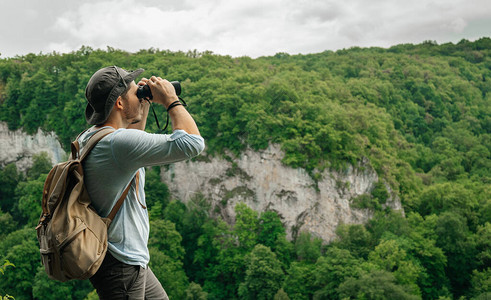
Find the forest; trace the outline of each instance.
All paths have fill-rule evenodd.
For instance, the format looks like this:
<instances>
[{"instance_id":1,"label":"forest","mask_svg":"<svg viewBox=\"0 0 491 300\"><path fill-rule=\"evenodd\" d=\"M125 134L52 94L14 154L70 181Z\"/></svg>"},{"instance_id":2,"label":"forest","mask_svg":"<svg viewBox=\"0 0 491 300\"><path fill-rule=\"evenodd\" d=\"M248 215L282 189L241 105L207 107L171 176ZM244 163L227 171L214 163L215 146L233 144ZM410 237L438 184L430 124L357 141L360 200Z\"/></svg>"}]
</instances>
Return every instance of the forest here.
<instances>
[{"instance_id":1,"label":"forest","mask_svg":"<svg viewBox=\"0 0 491 300\"><path fill-rule=\"evenodd\" d=\"M145 68L144 77L155 75L182 82L184 98L206 141L206 155L232 158L248 147L257 150L265 149L271 143L281 145L284 165L305 169L314 180L319 180L323 170L342 170L365 159L402 202L404 213L386 208L382 205L388 197L386 188L377 188L360 202L352 204L373 210L374 217L365 224L344 224L337 227L335 240L328 243L306 231L288 240L280 215L273 211L257 212L244 204L235 205L236 219L232 225L211 214L210 200L198 195L186 204L177 199L160 179L160 167L148 168L145 188L151 224L149 245L151 256L150 266L172 299L491 299L491 38L442 44L428 40L420 44L401 44L386 48L354 48L311 54L278 53L264 58L234 57L198 51L178 52L148 48L135 53L112 48L95 49L85 46L71 53L30 54L11 58L0 58L0 119L11 129L33 134L39 130L55 132L67 152L72 140L88 126L84 118L86 85L91 75L104 66L117 65L129 70ZM39 219L43 184L52 165L45 152L34 157L32 167L22 173L14 163L0 166L0 296L18 299L98 299L89 281L56 282L48 279L41 264L35 227ZM157 132L157 123L149 116L146 131ZM155 106L161 124L165 122L166 112Z\"/></svg>"}]
</instances>

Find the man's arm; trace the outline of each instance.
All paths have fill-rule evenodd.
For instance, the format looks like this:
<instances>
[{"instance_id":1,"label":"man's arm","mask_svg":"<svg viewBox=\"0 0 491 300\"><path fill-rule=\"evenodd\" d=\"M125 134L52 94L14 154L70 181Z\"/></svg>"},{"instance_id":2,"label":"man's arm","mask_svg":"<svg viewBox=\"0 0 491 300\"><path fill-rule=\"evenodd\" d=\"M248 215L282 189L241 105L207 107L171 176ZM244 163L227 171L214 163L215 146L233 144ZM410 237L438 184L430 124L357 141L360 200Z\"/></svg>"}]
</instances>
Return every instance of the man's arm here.
<instances>
[{"instance_id":1,"label":"man's arm","mask_svg":"<svg viewBox=\"0 0 491 300\"><path fill-rule=\"evenodd\" d=\"M182 104L174 107L169 111L169 115L171 119L172 125L173 130L176 130L180 129L185 131L190 134L200 135L199 130L194 120Z\"/></svg>"}]
</instances>

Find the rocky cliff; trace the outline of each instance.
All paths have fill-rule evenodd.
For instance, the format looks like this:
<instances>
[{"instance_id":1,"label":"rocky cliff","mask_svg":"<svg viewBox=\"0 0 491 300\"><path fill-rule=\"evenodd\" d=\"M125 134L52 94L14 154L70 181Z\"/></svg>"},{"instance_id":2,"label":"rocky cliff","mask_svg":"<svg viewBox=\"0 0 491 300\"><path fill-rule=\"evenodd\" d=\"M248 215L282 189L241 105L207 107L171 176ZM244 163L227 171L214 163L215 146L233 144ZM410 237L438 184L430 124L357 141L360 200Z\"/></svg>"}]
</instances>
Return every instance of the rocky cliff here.
<instances>
[{"instance_id":1,"label":"rocky cliff","mask_svg":"<svg viewBox=\"0 0 491 300\"><path fill-rule=\"evenodd\" d=\"M296 169L285 166L281 161L283 154L278 145L270 145L268 149L258 152L248 149L235 159L230 160L214 157L201 156L195 160L176 163L162 168L162 179L169 187L175 197L185 202L189 201L195 195L199 194L211 200L212 212L216 212L229 222L234 222L235 215L234 208L238 202L243 202L258 212L273 210L279 213L291 239L298 231L308 231L328 241L335 237L335 229L340 224L364 223L374 214L368 209L357 209L352 207L353 199L370 193L379 179L376 173L366 162L357 167L351 167L342 172L325 170L322 174L322 178L316 183L303 169ZM31 166L33 154L46 151L54 164L66 159L66 155L56 137L53 133L45 133L40 130L34 135L28 135L21 131L9 131L5 123L0 123L0 167L12 162L22 171ZM398 198L390 197L386 204L395 209L402 209Z\"/></svg>"},{"instance_id":2,"label":"rocky cliff","mask_svg":"<svg viewBox=\"0 0 491 300\"><path fill-rule=\"evenodd\" d=\"M301 231L308 231L328 241L335 237L335 229L340 224L364 223L374 214L368 209L356 209L351 207L352 200L362 195L370 194L379 179L376 172L365 163L357 168L351 167L342 172L324 170L321 180L316 183L303 169L296 169L285 166L281 162L283 154L278 145L272 145L267 149L258 153L249 149L232 162L215 157L204 160L180 162L162 169L162 177L174 195L186 202L196 194L201 194L212 201L212 211L218 211L225 220L233 223L235 203L244 202L250 207L257 211L273 210L279 213L290 237ZM389 197L386 205L398 210L402 209L399 199L395 197Z\"/></svg>"},{"instance_id":3,"label":"rocky cliff","mask_svg":"<svg viewBox=\"0 0 491 300\"><path fill-rule=\"evenodd\" d=\"M66 155L54 133L46 133L40 130L34 135L29 135L21 130L9 131L7 124L3 122L0 122L0 166L2 167L10 163L15 163L19 171L25 171L28 167L32 165L32 158L34 154L46 152L51 159L52 163L54 164L66 159Z\"/></svg>"}]
</instances>

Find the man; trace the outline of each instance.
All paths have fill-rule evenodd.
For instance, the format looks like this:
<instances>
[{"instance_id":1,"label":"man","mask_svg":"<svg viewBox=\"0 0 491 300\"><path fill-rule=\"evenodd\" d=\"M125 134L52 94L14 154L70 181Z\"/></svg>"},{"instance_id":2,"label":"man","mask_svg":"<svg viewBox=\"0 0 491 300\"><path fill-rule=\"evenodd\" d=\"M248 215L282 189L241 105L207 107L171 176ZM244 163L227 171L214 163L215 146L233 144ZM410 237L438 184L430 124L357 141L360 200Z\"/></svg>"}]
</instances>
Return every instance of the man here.
<instances>
[{"instance_id":1,"label":"man","mask_svg":"<svg viewBox=\"0 0 491 300\"><path fill-rule=\"evenodd\" d=\"M142 73L143 69L130 72L116 66L104 68L93 74L86 87L86 97L88 101L85 114L88 123L94 125L79 137L81 148L95 132L103 128L112 127L115 131L104 137L93 149L84 161L85 183L94 207L100 216L106 217L128 185L132 185L123 203L108 229L108 250L103 263L97 272L90 280L101 299L168 299L167 295L159 282L148 266L149 260L148 242L149 232L149 220L145 202L144 184L145 180L145 167L166 164L187 159L197 155L204 149L204 142L193 119L184 107L179 101L173 86L168 80L153 76L149 79L144 78L136 85L134 79ZM170 135L162 134L152 134L144 132L150 103L137 97L138 86L147 84L153 95L153 102L164 106L168 111L174 132Z\"/></svg>"}]
</instances>

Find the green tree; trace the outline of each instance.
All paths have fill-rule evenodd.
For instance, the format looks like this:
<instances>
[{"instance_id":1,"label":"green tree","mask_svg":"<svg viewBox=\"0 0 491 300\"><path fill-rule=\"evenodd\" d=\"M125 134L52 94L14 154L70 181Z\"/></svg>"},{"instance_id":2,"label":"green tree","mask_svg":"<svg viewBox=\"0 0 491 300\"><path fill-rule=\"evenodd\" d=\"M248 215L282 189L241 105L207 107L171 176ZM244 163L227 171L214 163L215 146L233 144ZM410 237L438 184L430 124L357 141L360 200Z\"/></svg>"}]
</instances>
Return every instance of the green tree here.
<instances>
[{"instance_id":1,"label":"green tree","mask_svg":"<svg viewBox=\"0 0 491 300\"><path fill-rule=\"evenodd\" d=\"M358 278L349 277L336 289L342 299L365 299L369 300L374 299L421 299L417 296L410 293L406 287L397 284L394 276L390 272L379 270L375 270L362 275Z\"/></svg>"},{"instance_id":2,"label":"green tree","mask_svg":"<svg viewBox=\"0 0 491 300\"><path fill-rule=\"evenodd\" d=\"M5 269L6 271L7 267L15 267L15 265L14 265L7 260L6 259L4 263L1 267L0 265L0 272L2 275L5 274ZM5 295L0 295L1 299L3 300L14 299L14 297L7 294Z\"/></svg>"},{"instance_id":3,"label":"green tree","mask_svg":"<svg viewBox=\"0 0 491 300\"><path fill-rule=\"evenodd\" d=\"M146 169L145 180L145 197L148 208L151 209L154 205L158 203L160 205L160 209L164 210L168 204L170 200L170 193L168 188L166 184L161 181L160 174L160 167L154 167Z\"/></svg>"},{"instance_id":4,"label":"green tree","mask_svg":"<svg viewBox=\"0 0 491 300\"><path fill-rule=\"evenodd\" d=\"M410 213L407 218L412 230L407 236L411 242L404 242L404 248L409 256L415 257L415 262L419 264L423 269L419 274L418 284L421 290L423 299L435 299L439 297L443 297L450 296L449 291L449 282L446 276L445 271L447 263L447 258L441 248L436 246L436 240L431 236L433 235L432 226L427 226L426 222L431 223L434 216L428 216L425 221L418 213Z\"/></svg>"},{"instance_id":5,"label":"green tree","mask_svg":"<svg viewBox=\"0 0 491 300\"><path fill-rule=\"evenodd\" d=\"M97 293L95 289L89 293L84 299L85 300L98 300L99 298Z\"/></svg>"},{"instance_id":6,"label":"green tree","mask_svg":"<svg viewBox=\"0 0 491 300\"><path fill-rule=\"evenodd\" d=\"M0 207L2 211L7 212L13 213L13 209L15 206L16 201L15 190L19 182L23 179L21 173L19 173L15 164L13 163L7 165L2 169L0 171Z\"/></svg>"},{"instance_id":7,"label":"green tree","mask_svg":"<svg viewBox=\"0 0 491 300\"><path fill-rule=\"evenodd\" d=\"M199 284L192 282L191 282L188 287L186 291L186 300L204 300L208 299L208 293L202 290L201 286Z\"/></svg>"},{"instance_id":8,"label":"green tree","mask_svg":"<svg viewBox=\"0 0 491 300\"><path fill-rule=\"evenodd\" d=\"M311 299L317 287L315 283L316 271L316 266L315 264L303 261L299 262L296 261L291 263L286 276L283 283L283 290L287 293L290 298L302 300L303 299Z\"/></svg>"},{"instance_id":9,"label":"green tree","mask_svg":"<svg viewBox=\"0 0 491 300\"><path fill-rule=\"evenodd\" d=\"M275 294L273 299L276 300L290 300L290 299L287 293L281 288L281 290L280 288L276 294Z\"/></svg>"},{"instance_id":10,"label":"green tree","mask_svg":"<svg viewBox=\"0 0 491 300\"><path fill-rule=\"evenodd\" d=\"M281 263L282 261L283 270L286 271L290 266L291 262L295 260L295 250L294 245L291 241L287 240L286 236L280 236L276 241L274 247L274 252Z\"/></svg>"},{"instance_id":11,"label":"green tree","mask_svg":"<svg viewBox=\"0 0 491 300\"><path fill-rule=\"evenodd\" d=\"M364 233L362 229L358 229L354 232L358 231L360 236L357 240L361 240L357 243L364 243L365 245L363 254L368 254L367 250L373 250L375 246L385 234L390 233L396 236L405 236L409 235L412 229L408 223L408 220L404 216L401 211L396 211L392 210L388 212L377 212L373 218L367 222L366 228L370 234ZM352 226L358 226L357 224Z\"/></svg>"},{"instance_id":12,"label":"green tree","mask_svg":"<svg viewBox=\"0 0 491 300\"><path fill-rule=\"evenodd\" d=\"M180 221L176 226L182 237L183 237L182 244L185 249L184 264L187 273L191 280L198 282L199 278L194 276L203 271L202 267L195 263L195 254L199 249L199 239L204 231L203 227L207 220L210 220L210 200L206 199L203 195L197 194L186 203L186 210L183 215L180 216Z\"/></svg>"},{"instance_id":13,"label":"green tree","mask_svg":"<svg viewBox=\"0 0 491 300\"><path fill-rule=\"evenodd\" d=\"M491 265L491 223L487 222L482 226L478 226L477 231L475 237L477 256L477 266L481 269Z\"/></svg>"},{"instance_id":14,"label":"green tree","mask_svg":"<svg viewBox=\"0 0 491 300\"><path fill-rule=\"evenodd\" d=\"M259 220L259 225L257 238L259 243L271 248L274 252L276 241L281 237L286 235L285 229L277 212L271 211L266 211L261 214Z\"/></svg>"},{"instance_id":15,"label":"green tree","mask_svg":"<svg viewBox=\"0 0 491 300\"><path fill-rule=\"evenodd\" d=\"M72 295L72 291L73 285L69 282L61 283L54 280L49 279L46 274L43 266L38 267L33 283L34 282L32 289L33 289L32 293L34 298L39 299L51 298L54 299L70 299Z\"/></svg>"},{"instance_id":16,"label":"green tree","mask_svg":"<svg viewBox=\"0 0 491 300\"><path fill-rule=\"evenodd\" d=\"M182 262L172 258L156 248L152 247L150 249L150 261L149 266L164 288L170 298L179 299L184 299L186 294L186 290L189 284L188 279L184 271Z\"/></svg>"},{"instance_id":17,"label":"green tree","mask_svg":"<svg viewBox=\"0 0 491 300\"><path fill-rule=\"evenodd\" d=\"M9 213L3 213L0 209L0 240L4 240L6 236L17 228L17 225L15 221Z\"/></svg>"},{"instance_id":18,"label":"green tree","mask_svg":"<svg viewBox=\"0 0 491 300\"><path fill-rule=\"evenodd\" d=\"M277 259L274 253L270 249L270 248L260 244L257 244L246 259L247 260L246 264L247 268L244 282L240 284L238 292L241 299L272 299L281 286L284 274L281 268L281 264Z\"/></svg>"},{"instance_id":19,"label":"green tree","mask_svg":"<svg viewBox=\"0 0 491 300\"><path fill-rule=\"evenodd\" d=\"M475 270L473 271L471 279L471 283L472 287L470 291L470 295L475 299L488 299L491 295L491 268L488 268L483 271L479 271Z\"/></svg>"},{"instance_id":20,"label":"green tree","mask_svg":"<svg viewBox=\"0 0 491 300\"><path fill-rule=\"evenodd\" d=\"M225 222L219 219L217 220L210 219L205 222L201 228L202 232L197 241L197 250L194 252L193 263L197 271L193 274L196 281L205 284L206 281L215 276L214 269L219 262L218 254L220 251L220 237L227 232L228 226ZM203 286L204 290L207 287Z\"/></svg>"},{"instance_id":21,"label":"green tree","mask_svg":"<svg viewBox=\"0 0 491 300\"><path fill-rule=\"evenodd\" d=\"M430 214L440 214L446 211L452 211L466 217L467 223L474 226L478 222L477 209L479 204L478 202L476 193L465 185L460 183L453 183L445 182L447 183L435 184L424 189L420 196L419 203L418 212L423 216Z\"/></svg>"},{"instance_id":22,"label":"green tree","mask_svg":"<svg viewBox=\"0 0 491 300\"><path fill-rule=\"evenodd\" d=\"M258 216L257 212L253 210L243 203L238 203L235 207L236 217L236 221L233 230L233 234L237 237L239 249L245 252L247 252L251 250L257 242L257 236L259 224Z\"/></svg>"},{"instance_id":23,"label":"green tree","mask_svg":"<svg viewBox=\"0 0 491 300\"><path fill-rule=\"evenodd\" d=\"M317 287L314 294L314 299L338 299L340 296L336 289L342 283L349 277L358 277L362 270L361 266L363 260L355 257L347 250L334 247L329 247L325 255L319 258L316 264L315 273L315 287Z\"/></svg>"},{"instance_id":24,"label":"green tree","mask_svg":"<svg viewBox=\"0 0 491 300\"><path fill-rule=\"evenodd\" d=\"M243 282L246 275L246 256L253 249L257 242L258 220L257 212L256 212L243 203L238 203L235 208L236 216L236 222L231 228L222 222L218 222L219 227L215 230L208 232L214 234L212 243L217 251L212 259L217 263L207 267L207 275L203 287L206 291L210 293L210 298L224 299L237 298L237 294L240 282ZM211 258L208 252L207 256ZM201 255L201 253L196 254Z\"/></svg>"},{"instance_id":25,"label":"green tree","mask_svg":"<svg viewBox=\"0 0 491 300\"><path fill-rule=\"evenodd\" d=\"M392 273L396 280L397 284L410 288L410 293L415 295L420 296L421 292L417 284L419 277L422 272L421 266L413 262L404 249L401 249L395 240L383 240L369 255L368 262L378 265L381 269Z\"/></svg>"},{"instance_id":26,"label":"green tree","mask_svg":"<svg viewBox=\"0 0 491 300\"><path fill-rule=\"evenodd\" d=\"M185 215L187 210L186 205L182 202L178 200L172 200L165 208L163 211L162 219L163 218L170 221L175 224L175 226L178 231L182 231L183 223L183 215ZM154 219L159 219L158 215L154 216L153 215ZM160 204L156 206L160 208Z\"/></svg>"},{"instance_id":27,"label":"green tree","mask_svg":"<svg viewBox=\"0 0 491 300\"><path fill-rule=\"evenodd\" d=\"M4 274L2 279L0 282L0 294L5 294L10 293L17 299L23 300L24 299L32 299L33 286L32 285L40 260L39 249L35 242L31 240L27 240L10 248L5 257L3 258L15 264L15 268Z\"/></svg>"},{"instance_id":28,"label":"green tree","mask_svg":"<svg viewBox=\"0 0 491 300\"><path fill-rule=\"evenodd\" d=\"M322 245L322 239L317 237L312 236L310 233L303 231L298 236L295 242L295 251L297 255L297 259L301 261L315 262L321 255Z\"/></svg>"},{"instance_id":29,"label":"green tree","mask_svg":"<svg viewBox=\"0 0 491 300\"><path fill-rule=\"evenodd\" d=\"M175 224L167 220L152 220L150 223L151 231L149 239L150 259L149 265L159 280L170 297L181 299L185 296L185 292L188 285L188 279L184 271L182 260L184 256L184 249L181 244L182 238L175 228Z\"/></svg>"},{"instance_id":30,"label":"green tree","mask_svg":"<svg viewBox=\"0 0 491 300\"><path fill-rule=\"evenodd\" d=\"M26 227L10 232L5 238L0 240L0 253L7 254L10 250L10 249L17 245L22 244L25 240L36 244L37 242L35 229L34 231L31 227Z\"/></svg>"},{"instance_id":31,"label":"green tree","mask_svg":"<svg viewBox=\"0 0 491 300\"><path fill-rule=\"evenodd\" d=\"M348 250L352 254L357 257L367 258L368 254L373 247L373 240L372 236L368 230L362 225L358 224L340 224L336 229L336 234L338 238L333 244L340 248ZM385 230L388 228L384 228Z\"/></svg>"},{"instance_id":32,"label":"green tree","mask_svg":"<svg viewBox=\"0 0 491 300\"><path fill-rule=\"evenodd\" d=\"M467 226L463 217L457 214L448 212L444 212L439 216L435 225L434 231L436 235L436 245L442 249L447 257L447 261L446 274L450 281L452 292L457 296L461 296L470 286L470 279L472 271L476 266L476 248L475 241L472 239Z\"/></svg>"},{"instance_id":33,"label":"green tree","mask_svg":"<svg viewBox=\"0 0 491 300\"><path fill-rule=\"evenodd\" d=\"M89 293L93 290L93 287L88 280L73 280L65 282L59 282L48 277L45 270L43 266L39 266L33 282L33 295L34 299L46 299L50 298L55 299L83 299L87 297Z\"/></svg>"},{"instance_id":34,"label":"green tree","mask_svg":"<svg viewBox=\"0 0 491 300\"><path fill-rule=\"evenodd\" d=\"M37 224L42 211L41 206L42 195L45 181L48 174L41 174L38 178L30 180L26 182L20 182L16 189L16 195L18 198L18 208L19 214L24 222L32 226L33 225Z\"/></svg>"},{"instance_id":35,"label":"green tree","mask_svg":"<svg viewBox=\"0 0 491 300\"><path fill-rule=\"evenodd\" d=\"M148 243L149 247L153 247L163 252L168 256L173 259L178 261L182 261L184 254L184 250L181 244L182 238L175 228L175 224L170 221L166 220L154 220L150 222L151 231Z\"/></svg>"},{"instance_id":36,"label":"green tree","mask_svg":"<svg viewBox=\"0 0 491 300\"><path fill-rule=\"evenodd\" d=\"M48 174L51 169L53 165L50 158L48 157L48 153L46 152L41 152L41 153L33 155L33 162L32 166L28 169L27 174L28 178L30 179L34 179L38 178L41 174Z\"/></svg>"}]
</instances>

